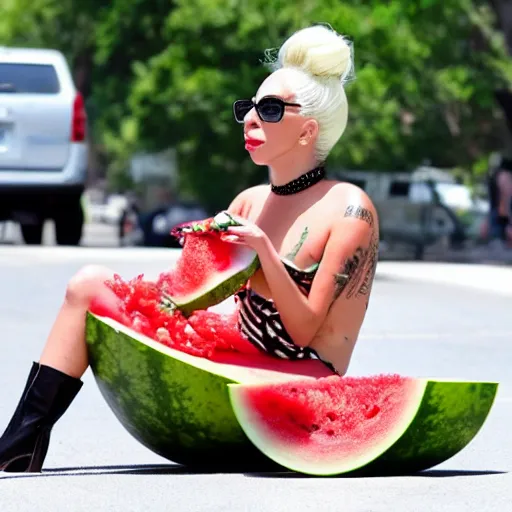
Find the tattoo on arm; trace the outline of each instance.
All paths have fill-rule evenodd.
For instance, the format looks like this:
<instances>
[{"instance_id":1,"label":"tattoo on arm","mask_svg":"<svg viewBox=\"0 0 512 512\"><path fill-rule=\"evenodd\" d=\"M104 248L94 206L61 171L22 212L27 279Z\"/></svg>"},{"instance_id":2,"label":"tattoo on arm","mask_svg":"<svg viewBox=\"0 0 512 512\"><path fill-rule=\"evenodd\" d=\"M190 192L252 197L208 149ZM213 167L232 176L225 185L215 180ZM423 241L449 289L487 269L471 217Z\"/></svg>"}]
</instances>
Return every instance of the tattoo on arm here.
<instances>
[{"instance_id":1,"label":"tattoo on arm","mask_svg":"<svg viewBox=\"0 0 512 512\"><path fill-rule=\"evenodd\" d=\"M371 211L363 207L356 205L349 205L346 209L344 217L352 217L357 218L366 222L371 226L369 227L374 227L374 219L373 215Z\"/></svg>"},{"instance_id":2,"label":"tattoo on arm","mask_svg":"<svg viewBox=\"0 0 512 512\"><path fill-rule=\"evenodd\" d=\"M340 272L334 275L335 285L334 300L340 297L347 288L350 288L351 282L353 281L354 275L358 272L358 268L360 268L360 262L362 250L361 248L358 248L353 256L346 259L342 269L340 269Z\"/></svg>"},{"instance_id":3,"label":"tattoo on arm","mask_svg":"<svg viewBox=\"0 0 512 512\"><path fill-rule=\"evenodd\" d=\"M286 255L286 258L290 260L290 261L294 261L294 259L303 245L309 233L307 225L301 235L300 239L294 247L291 252Z\"/></svg>"},{"instance_id":4,"label":"tattoo on arm","mask_svg":"<svg viewBox=\"0 0 512 512\"><path fill-rule=\"evenodd\" d=\"M337 300L344 290L347 285L349 279L349 275L345 273L336 273L335 275L334 273L334 278L335 288L333 301Z\"/></svg>"},{"instance_id":5,"label":"tattoo on arm","mask_svg":"<svg viewBox=\"0 0 512 512\"><path fill-rule=\"evenodd\" d=\"M337 300L344 292L347 299L356 298L369 295L375 274L378 260L379 237L375 227L374 217L371 211L360 206L349 205L345 212L345 217L354 217L362 220L368 223L372 228L372 236L368 247L358 247L353 255L346 259L340 272L334 275L335 289L333 301Z\"/></svg>"}]
</instances>

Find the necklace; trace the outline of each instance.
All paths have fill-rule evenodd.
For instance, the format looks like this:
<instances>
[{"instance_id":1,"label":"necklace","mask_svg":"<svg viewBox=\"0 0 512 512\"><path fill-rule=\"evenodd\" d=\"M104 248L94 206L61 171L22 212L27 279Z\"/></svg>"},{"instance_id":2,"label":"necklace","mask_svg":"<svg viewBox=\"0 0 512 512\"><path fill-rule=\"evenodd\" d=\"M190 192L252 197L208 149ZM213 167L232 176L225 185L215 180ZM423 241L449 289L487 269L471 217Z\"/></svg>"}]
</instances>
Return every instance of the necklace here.
<instances>
[{"instance_id":1,"label":"necklace","mask_svg":"<svg viewBox=\"0 0 512 512\"><path fill-rule=\"evenodd\" d=\"M271 185L271 191L278 195L291 195L309 188L320 181L325 177L325 166L319 166L314 169L309 171L295 179L283 185Z\"/></svg>"}]
</instances>

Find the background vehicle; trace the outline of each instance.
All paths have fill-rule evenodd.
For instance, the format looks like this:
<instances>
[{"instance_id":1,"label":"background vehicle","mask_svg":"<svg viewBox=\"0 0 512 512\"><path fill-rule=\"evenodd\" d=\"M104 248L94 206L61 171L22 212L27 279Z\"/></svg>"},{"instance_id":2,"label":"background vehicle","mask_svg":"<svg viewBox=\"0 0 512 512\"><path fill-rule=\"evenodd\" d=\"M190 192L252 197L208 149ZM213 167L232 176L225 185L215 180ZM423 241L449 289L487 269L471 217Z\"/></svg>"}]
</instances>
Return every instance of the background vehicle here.
<instances>
[{"instance_id":1,"label":"background vehicle","mask_svg":"<svg viewBox=\"0 0 512 512\"><path fill-rule=\"evenodd\" d=\"M479 238L480 226L486 215L486 205L473 199L470 190L464 185L457 183L450 174L442 170L424 166L411 173L391 173L364 171L343 171L336 173L336 177L355 184L367 192L372 199L379 213L380 229L382 246L392 250L403 247L410 250L414 259L419 260L423 259L427 249L440 244L451 250L463 249L469 243L475 242Z\"/></svg>"},{"instance_id":2,"label":"background vehicle","mask_svg":"<svg viewBox=\"0 0 512 512\"><path fill-rule=\"evenodd\" d=\"M170 235L171 228L183 223L207 218L208 214L200 205L194 202L181 201L176 203L171 204L167 207L161 207L146 213L140 213L134 205L128 208L121 219L120 224L120 242L122 246L128 246L139 245L149 247L160 247L179 248L181 247L176 239Z\"/></svg>"},{"instance_id":3,"label":"background vehicle","mask_svg":"<svg viewBox=\"0 0 512 512\"><path fill-rule=\"evenodd\" d=\"M170 236L171 229L181 223L207 218L208 214L202 206L196 202L184 198L179 192L176 156L174 148L160 152L152 154L142 153L136 154L132 159L127 171L134 184L133 190L125 194L128 204L121 214L118 223L120 245L125 247L134 246L159 247L180 247L176 239Z\"/></svg>"},{"instance_id":4,"label":"background vehicle","mask_svg":"<svg viewBox=\"0 0 512 512\"><path fill-rule=\"evenodd\" d=\"M26 244L41 244L44 221L51 218L55 224L56 242L61 245L78 245L81 239L84 220L81 198L86 182L88 152L86 141L86 129L87 119L83 98L76 89L67 63L62 53L48 49L0 48L0 221L11 220L19 223Z\"/></svg>"}]
</instances>

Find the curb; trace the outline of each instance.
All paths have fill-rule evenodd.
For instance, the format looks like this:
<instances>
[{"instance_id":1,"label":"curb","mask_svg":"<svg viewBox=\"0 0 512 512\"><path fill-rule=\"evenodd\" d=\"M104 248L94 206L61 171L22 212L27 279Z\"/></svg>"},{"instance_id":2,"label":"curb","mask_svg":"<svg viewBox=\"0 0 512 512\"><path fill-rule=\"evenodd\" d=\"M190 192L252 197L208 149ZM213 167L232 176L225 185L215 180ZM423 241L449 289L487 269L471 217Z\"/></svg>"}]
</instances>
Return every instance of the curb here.
<instances>
[{"instance_id":1,"label":"curb","mask_svg":"<svg viewBox=\"0 0 512 512\"><path fill-rule=\"evenodd\" d=\"M512 296L512 267L508 266L463 263L401 262L382 261L378 263L376 277L407 281L412 281L464 287L479 291L507 296Z\"/></svg>"}]
</instances>

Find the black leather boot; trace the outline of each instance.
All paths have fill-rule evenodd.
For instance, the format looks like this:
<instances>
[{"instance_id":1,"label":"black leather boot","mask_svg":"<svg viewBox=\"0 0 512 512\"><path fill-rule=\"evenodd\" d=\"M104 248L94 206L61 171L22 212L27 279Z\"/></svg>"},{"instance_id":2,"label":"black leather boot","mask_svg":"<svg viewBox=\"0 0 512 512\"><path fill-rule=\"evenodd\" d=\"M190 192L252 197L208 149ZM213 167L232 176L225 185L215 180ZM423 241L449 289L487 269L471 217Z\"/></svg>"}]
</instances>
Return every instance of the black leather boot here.
<instances>
[{"instance_id":1,"label":"black leather boot","mask_svg":"<svg viewBox=\"0 0 512 512\"><path fill-rule=\"evenodd\" d=\"M51 431L54 425L66 411L82 387L83 382L49 366L33 363L23 394L13 416L0 440L0 471L17 472L40 472L48 450Z\"/></svg>"}]
</instances>

